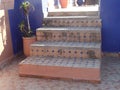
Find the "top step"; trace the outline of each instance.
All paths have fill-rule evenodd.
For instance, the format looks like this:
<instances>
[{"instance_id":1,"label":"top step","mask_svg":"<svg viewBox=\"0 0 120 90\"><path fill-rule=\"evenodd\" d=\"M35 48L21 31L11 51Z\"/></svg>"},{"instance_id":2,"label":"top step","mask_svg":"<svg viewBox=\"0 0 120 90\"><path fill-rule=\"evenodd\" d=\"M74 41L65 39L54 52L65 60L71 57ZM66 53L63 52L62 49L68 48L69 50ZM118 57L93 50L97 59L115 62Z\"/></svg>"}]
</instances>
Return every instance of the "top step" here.
<instances>
[{"instance_id":1,"label":"top step","mask_svg":"<svg viewBox=\"0 0 120 90\"><path fill-rule=\"evenodd\" d=\"M51 8L53 9L48 9L48 16L99 16L99 6L97 5L93 6L87 6L73 7L63 8L55 9Z\"/></svg>"},{"instance_id":2,"label":"top step","mask_svg":"<svg viewBox=\"0 0 120 90\"><path fill-rule=\"evenodd\" d=\"M98 16L99 14L99 12L97 11L50 11L52 12L48 12L48 17L55 16Z\"/></svg>"}]
</instances>

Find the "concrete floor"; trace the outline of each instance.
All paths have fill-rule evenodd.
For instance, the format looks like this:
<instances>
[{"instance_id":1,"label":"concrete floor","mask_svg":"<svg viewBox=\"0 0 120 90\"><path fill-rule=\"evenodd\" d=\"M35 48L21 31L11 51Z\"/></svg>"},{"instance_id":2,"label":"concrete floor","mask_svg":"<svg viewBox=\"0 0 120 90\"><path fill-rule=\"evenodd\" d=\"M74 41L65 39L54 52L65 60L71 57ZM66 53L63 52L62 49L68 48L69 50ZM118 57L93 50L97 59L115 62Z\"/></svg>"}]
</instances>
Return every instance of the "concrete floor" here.
<instances>
[{"instance_id":1,"label":"concrete floor","mask_svg":"<svg viewBox=\"0 0 120 90\"><path fill-rule=\"evenodd\" d=\"M0 90L120 90L120 58L112 58L108 57L103 59L102 61L102 65L101 74L102 80L101 84L97 84L87 83L79 81L65 80L55 80L40 78L31 78L19 77L18 72L18 63L25 58L22 56L18 58L13 60L13 61L10 65L6 66L3 70L0 70Z\"/></svg>"}]
</instances>

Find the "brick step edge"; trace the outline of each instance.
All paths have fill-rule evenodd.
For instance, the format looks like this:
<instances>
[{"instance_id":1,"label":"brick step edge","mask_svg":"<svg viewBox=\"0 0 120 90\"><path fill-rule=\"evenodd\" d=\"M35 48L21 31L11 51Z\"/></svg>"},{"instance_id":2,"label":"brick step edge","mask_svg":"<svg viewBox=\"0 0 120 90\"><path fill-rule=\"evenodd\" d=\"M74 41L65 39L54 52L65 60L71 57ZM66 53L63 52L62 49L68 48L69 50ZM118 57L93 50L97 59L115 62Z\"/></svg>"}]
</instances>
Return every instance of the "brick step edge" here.
<instances>
[{"instance_id":1,"label":"brick step edge","mask_svg":"<svg viewBox=\"0 0 120 90\"><path fill-rule=\"evenodd\" d=\"M39 77L48 77L53 78L57 79L55 78L66 79L80 80L85 81L99 82L101 81L100 74L100 68L86 68L82 67L84 68L77 68L67 67L63 66L65 67L54 66L40 65L33 63L34 64L30 64L31 61L28 62L30 63L20 63L19 66L19 74L20 76L24 76ZM31 60L33 61L36 59ZM38 61L37 63L39 63Z\"/></svg>"}]
</instances>

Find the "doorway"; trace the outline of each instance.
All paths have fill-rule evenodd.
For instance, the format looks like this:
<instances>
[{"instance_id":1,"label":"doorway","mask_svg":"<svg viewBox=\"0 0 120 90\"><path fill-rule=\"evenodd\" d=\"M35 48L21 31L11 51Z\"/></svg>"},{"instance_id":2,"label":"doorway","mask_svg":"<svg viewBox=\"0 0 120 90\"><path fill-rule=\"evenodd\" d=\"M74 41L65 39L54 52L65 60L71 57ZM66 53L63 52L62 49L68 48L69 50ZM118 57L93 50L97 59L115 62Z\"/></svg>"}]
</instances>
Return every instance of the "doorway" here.
<instances>
[{"instance_id":1,"label":"doorway","mask_svg":"<svg viewBox=\"0 0 120 90\"><path fill-rule=\"evenodd\" d=\"M61 5L60 0L48 0L48 11L52 11L56 10L60 11L58 10L74 10L78 9L83 10L99 10L99 0L68 0L67 7L66 8L62 8Z\"/></svg>"},{"instance_id":2,"label":"doorway","mask_svg":"<svg viewBox=\"0 0 120 90\"><path fill-rule=\"evenodd\" d=\"M66 8L62 8L60 2L60 0L42 0L44 17L47 17L48 12L57 12L61 11L59 12L64 11L62 12L67 11L74 11L72 12L76 11L74 12L79 11L87 11L85 12L90 11L100 11L99 8L100 4L100 0L68 0L67 7Z\"/></svg>"}]
</instances>

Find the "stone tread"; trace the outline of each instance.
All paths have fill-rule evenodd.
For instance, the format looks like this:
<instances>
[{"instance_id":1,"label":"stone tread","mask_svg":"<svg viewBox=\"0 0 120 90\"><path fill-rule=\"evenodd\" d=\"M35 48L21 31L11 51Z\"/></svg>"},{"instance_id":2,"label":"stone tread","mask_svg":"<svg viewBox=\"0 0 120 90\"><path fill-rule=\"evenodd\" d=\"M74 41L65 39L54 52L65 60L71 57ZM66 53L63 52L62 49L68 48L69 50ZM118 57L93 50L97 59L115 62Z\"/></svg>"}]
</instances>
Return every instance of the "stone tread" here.
<instances>
[{"instance_id":1,"label":"stone tread","mask_svg":"<svg viewBox=\"0 0 120 90\"><path fill-rule=\"evenodd\" d=\"M33 46L37 46L35 47L39 46L38 47L40 46L45 47L43 46L52 47L50 46L59 47L66 47L79 48L91 48L100 49L101 45L100 43L89 43L75 42L48 42L50 41L44 42L40 42L38 41L30 45Z\"/></svg>"},{"instance_id":2,"label":"stone tread","mask_svg":"<svg viewBox=\"0 0 120 90\"><path fill-rule=\"evenodd\" d=\"M53 30L62 31L99 31L100 33L101 29L100 27L43 27L41 28L37 28L37 31L43 31L41 30L46 31L55 31Z\"/></svg>"},{"instance_id":3,"label":"stone tread","mask_svg":"<svg viewBox=\"0 0 120 90\"><path fill-rule=\"evenodd\" d=\"M50 66L54 66L65 67L80 68L100 68L101 62L101 60L99 59L84 59L78 58L80 59L74 58L60 58L56 57L58 58L48 57L42 57L36 56L33 56L29 57L22 61L20 64L28 64L35 65Z\"/></svg>"},{"instance_id":4,"label":"stone tread","mask_svg":"<svg viewBox=\"0 0 120 90\"><path fill-rule=\"evenodd\" d=\"M51 11L49 12L48 13L48 17L51 16L98 16L99 14L99 12L97 11L78 11L80 12L76 11Z\"/></svg>"},{"instance_id":5,"label":"stone tread","mask_svg":"<svg viewBox=\"0 0 120 90\"><path fill-rule=\"evenodd\" d=\"M88 10L84 11L77 11L73 10L72 12L72 10L70 11L62 10L64 11L57 10L53 10L55 11L48 11L48 13L60 13L58 12L63 13L80 13L84 12L89 13L98 13L100 11L86 11Z\"/></svg>"},{"instance_id":6,"label":"stone tread","mask_svg":"<svg viewBox=\"0 0 120 90\"><path fill-rule=\"evenodd\" d=\"M96 19L100 20L99 16L53 16L55 17L51 16L53 17L46 17L43 19Z\"/></svg>"}]
</instances>

